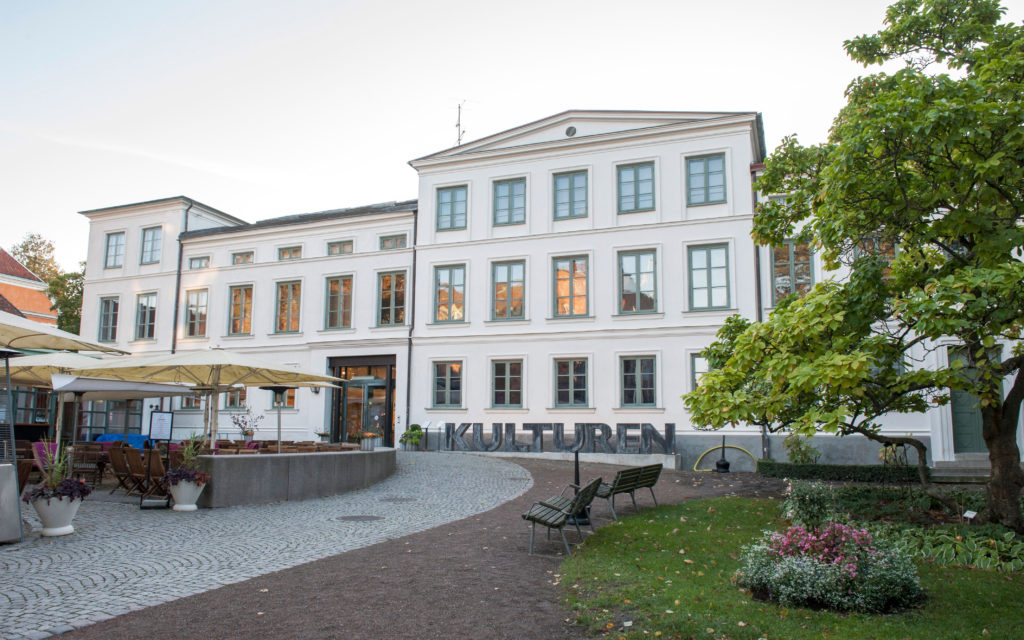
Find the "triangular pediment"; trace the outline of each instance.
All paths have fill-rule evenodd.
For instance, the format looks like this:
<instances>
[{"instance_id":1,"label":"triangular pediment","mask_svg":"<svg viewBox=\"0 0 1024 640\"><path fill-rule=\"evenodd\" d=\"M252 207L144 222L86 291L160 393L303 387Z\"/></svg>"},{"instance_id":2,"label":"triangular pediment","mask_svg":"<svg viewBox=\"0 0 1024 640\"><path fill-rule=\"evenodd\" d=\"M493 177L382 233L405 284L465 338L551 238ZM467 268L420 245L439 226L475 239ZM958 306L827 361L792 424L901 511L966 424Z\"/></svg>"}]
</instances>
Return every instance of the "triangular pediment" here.
<instances>
[{"instance_id":1,"label":"triangular pediment","mask_svg":"<svg viewBox=\"0 0 1024 640\"><path fill-rule=\"evenodd\" d=\"M578 140L591 139L637 131L738 115L737 112L665 112L643 111L595 111L573 110L564 112L426 156L416 160L438 160L476 154Z\"/></svg>"}]
</instances>

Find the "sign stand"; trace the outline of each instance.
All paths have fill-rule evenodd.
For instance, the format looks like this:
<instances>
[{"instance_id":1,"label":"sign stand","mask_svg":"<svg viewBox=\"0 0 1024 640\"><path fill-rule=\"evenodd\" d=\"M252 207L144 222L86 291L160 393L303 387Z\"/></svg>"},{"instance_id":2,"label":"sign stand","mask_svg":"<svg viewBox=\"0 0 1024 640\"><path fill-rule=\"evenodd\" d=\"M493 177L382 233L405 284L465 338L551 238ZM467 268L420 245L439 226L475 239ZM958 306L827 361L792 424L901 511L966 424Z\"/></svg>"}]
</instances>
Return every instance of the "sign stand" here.
<instances>
[{"instance_id":1,"label":"sign stand","mask_svg":"<svg viewBox=\"0 0 1024 640\"><path fill-rule=\"evenodd\" d=\"M170 457L169 457L171 437L173 426L173 412L167 411L153 411L150 415L150 422L149 439L155 447L158 441L165 441L166 447L165 469L169 469ZM140 509L166 509L170 508L171 497L169 492L164 499L147 501L140 495ZM147 478L150 478L150 471L151 457L147 455L146 460L146 470Z\"/></svg>"}]
</instances>

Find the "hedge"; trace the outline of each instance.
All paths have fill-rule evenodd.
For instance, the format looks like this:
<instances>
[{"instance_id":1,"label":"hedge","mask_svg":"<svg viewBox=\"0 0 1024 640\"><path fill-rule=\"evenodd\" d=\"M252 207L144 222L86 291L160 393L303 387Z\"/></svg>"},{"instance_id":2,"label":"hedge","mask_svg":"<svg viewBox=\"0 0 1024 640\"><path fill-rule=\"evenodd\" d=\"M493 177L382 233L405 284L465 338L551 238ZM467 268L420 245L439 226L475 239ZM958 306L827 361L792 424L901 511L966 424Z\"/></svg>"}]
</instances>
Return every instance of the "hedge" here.
<instances>
[{"instance_id":1,"label":"hedge","mask_svg":"<svg viewBox=\"0 0 1024 640\"><path fill-rule=\"evenodd\" d=\"M919 482L918 466L850 465L822 464L780 462L770 459L759 459L757 466L758 473L768 477L781 477L793 479L865 482Z\"/></svg>"}]
</instances>

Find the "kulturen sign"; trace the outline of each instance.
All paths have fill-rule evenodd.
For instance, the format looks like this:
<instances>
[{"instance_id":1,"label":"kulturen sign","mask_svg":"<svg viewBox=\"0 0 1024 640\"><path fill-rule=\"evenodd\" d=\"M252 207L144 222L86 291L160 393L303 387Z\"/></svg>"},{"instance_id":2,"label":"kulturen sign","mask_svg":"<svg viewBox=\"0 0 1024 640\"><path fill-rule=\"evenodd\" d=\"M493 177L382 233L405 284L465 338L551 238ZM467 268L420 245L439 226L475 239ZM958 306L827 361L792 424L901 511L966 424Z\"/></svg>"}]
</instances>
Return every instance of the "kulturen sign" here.
<instances>
[{"instance_id":1,"label":"kulturen sign","mask_svg":"<svg viewBox=\"0 0 1024 640\"><path fill-rule=\"evenodd\" d=\"M492 423L489 441L485 442L483 424L464 422L457 425L453 423L445 423L445 449L453 451L473 451L544 452L545 432L550 432L553 451L573 453L577 451L626 454L652 454L652 444L657 445L664 454L675 454L675 423L665 423L663 433L649 423L617 423L613 434L612 427L604 423L575 423L573 441L566 442L564 423L523 423L522 431L533 432L529 442L517 442L517 428L515 423ZM466 440L466 433L471 430L470 440Z\"/></svg>"}]
</instances>

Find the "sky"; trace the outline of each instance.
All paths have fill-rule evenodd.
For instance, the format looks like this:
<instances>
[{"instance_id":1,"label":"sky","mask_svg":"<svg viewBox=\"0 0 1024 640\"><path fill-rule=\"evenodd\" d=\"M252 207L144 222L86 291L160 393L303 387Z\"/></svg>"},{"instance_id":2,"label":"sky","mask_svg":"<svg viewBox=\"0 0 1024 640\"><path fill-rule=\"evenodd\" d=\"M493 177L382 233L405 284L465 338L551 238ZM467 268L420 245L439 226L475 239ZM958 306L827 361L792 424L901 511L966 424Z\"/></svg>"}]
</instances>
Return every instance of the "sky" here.
<instances>
[{"instance_id":1,"label":"sky","mask_svg":"<svg viewBox=\"0 0 1024 640\"><path fill-rule=\"evenodd\" d=\"M850 79L871 72L845 57L843 40L880 29L888 0L629 0L523 0L499 2L488 0L184 0L142 3L137 0L39 1L0 0L0 245L7 249L29 233L40 233L55 244L57 260L65 270L75 270L87 251L88 221L77 211L184 195L250 222L277 216L416 198L418 177L407 161L455 145L457 108L461 103L464 140L476 139L569 109L761 111L769 152L785 135L796 134L804 145L824 141ZM1024 0L1004 0L1010 21L1024 19Z\"/></svg>"}]
</instances>

